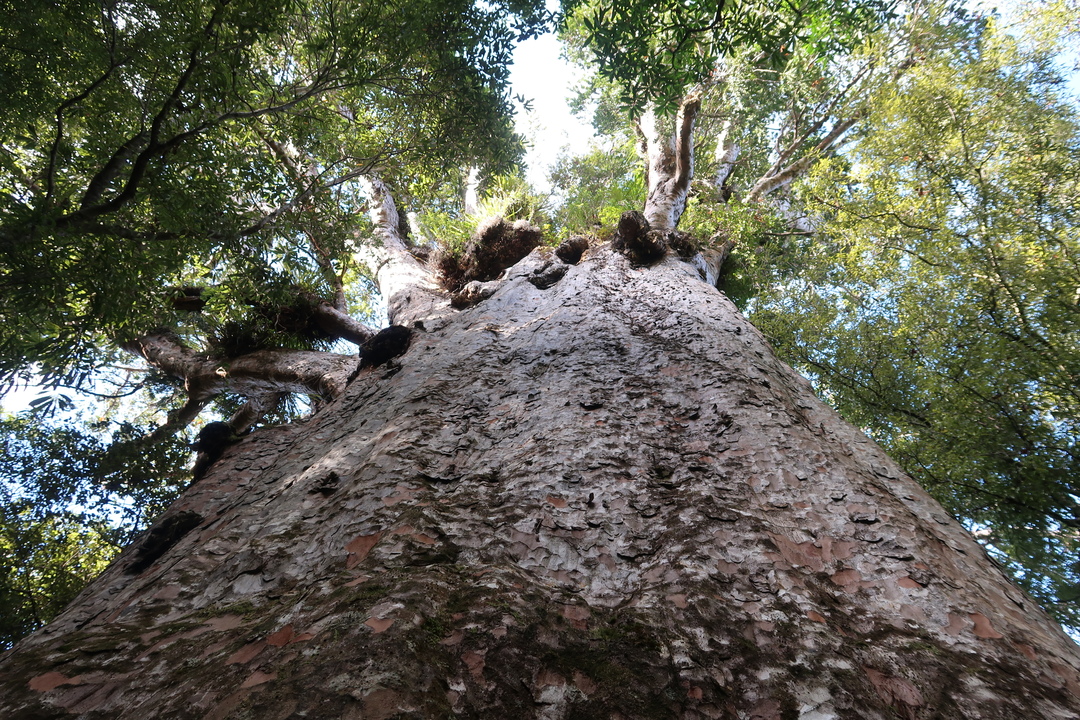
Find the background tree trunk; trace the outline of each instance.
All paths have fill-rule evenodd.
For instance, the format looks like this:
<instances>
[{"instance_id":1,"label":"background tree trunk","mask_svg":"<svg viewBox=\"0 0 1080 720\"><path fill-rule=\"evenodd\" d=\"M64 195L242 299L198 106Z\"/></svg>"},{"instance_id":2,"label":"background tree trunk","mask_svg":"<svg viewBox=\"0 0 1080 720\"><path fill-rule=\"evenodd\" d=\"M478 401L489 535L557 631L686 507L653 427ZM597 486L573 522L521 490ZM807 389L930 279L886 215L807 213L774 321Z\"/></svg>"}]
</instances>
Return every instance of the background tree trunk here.
<instances>
[{"instance_id":1,"label":"background tree trunk","mask_svg":"<svg viewBox=\"0 0 1080 720\"><path fill-rule=\"evenodd\" d=\"M606 250L595 250L553 285L530 282L560 260L541 248L513 268L492 298L451 316L441 330L416 333L399 367L364 369L340 397L308 422L258 431L238 443L62 615L2 659L2 717L337 718L802 718L1074 718L1080 710L1079 650L988 558L970 536L870 441L813 397L808 384L776 359L757 331L689 266L672 258L642 270Z\"/></svg>"}]
</instances>

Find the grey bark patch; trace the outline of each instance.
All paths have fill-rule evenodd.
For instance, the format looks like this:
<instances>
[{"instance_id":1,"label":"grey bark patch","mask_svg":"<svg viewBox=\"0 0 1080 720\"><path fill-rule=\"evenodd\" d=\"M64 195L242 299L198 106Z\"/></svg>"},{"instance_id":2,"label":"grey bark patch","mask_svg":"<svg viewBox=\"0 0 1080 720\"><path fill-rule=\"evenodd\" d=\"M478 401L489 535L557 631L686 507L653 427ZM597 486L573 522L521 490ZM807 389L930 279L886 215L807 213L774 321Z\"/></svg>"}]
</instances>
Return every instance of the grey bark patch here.
<instances>
[{"instance_id":1,"label":"grey bark patch","mask_svg":"<svg viewBox=\"0 0 1080 720\"><path fill-rule=\"evenodd\" d=\"M465 284L460 291L451 294L451 306L457 309L462 309L476 304L489 297L495 292L499 285L499 281L482 282L473 280Z\"/></svg>"}]
</instances>

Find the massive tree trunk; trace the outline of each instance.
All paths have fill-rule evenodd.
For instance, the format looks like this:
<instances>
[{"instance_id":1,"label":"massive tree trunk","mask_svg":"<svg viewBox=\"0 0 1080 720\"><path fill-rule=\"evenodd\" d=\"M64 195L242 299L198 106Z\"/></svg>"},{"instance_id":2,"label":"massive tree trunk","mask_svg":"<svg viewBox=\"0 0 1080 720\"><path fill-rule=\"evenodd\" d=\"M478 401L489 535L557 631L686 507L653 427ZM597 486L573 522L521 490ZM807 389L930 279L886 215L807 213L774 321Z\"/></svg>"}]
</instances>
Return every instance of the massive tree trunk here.
<instances>
[{"instance_id":1,"label":"massive tree trunk","mask_svg":"<svg viewBox=\"0 0 1080 720\"><path fill-rule=\"evenodd\" d=\"M980 546L876 446L814 397L807 383L776 359L757 331L688 265L671 257L646 269L595 246L579 264L567 267L548 249L538 249L511 269L492 297L420 328L396 366L364 369L334 401L307 422L256 431L237 444L61 615L2 659L0 715L6 718L647 718L793 719L1076 718L1080 712L1080 650L988 558Z\"/></svg>"}]
</instances>

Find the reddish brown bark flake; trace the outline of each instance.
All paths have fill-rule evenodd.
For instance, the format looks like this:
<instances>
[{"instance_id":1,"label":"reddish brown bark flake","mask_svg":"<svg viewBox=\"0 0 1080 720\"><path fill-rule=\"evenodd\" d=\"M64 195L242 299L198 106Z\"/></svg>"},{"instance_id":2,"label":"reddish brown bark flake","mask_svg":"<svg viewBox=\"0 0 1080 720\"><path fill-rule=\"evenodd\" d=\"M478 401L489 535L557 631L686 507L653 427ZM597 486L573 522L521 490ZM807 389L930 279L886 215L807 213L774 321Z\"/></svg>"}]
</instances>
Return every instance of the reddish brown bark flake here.
<instances>
[{"instance_id":1,"label":"reddish brown bark flake","mask_svg":"<svg viewBox=\"0 0 1080 720\"><path fill-rule=\"evenodd\" d=\"M346 561L346 567L351 569L364 560L371 550L381 537L383 533L380 532L368 535L362 535L357 537L353 540L346 544L345 549L349 554Z\"/></svg>"},{"instance_id":2,"label":"reddish brown bark flake","mask_svg":"<svg viewBox=\"0 0 1080 720\"><path fill-rule=\"evenodd\" d=\"M246 645L238 650L226 660L226 665L237 664L245 664L255 658L266 646L266 642L261 641Z\"/></svg>"},{"instance_id":3,"label":"reddish brown bark flake","mask_svg":"<svg viewBox=\"0 0 1080 720\"><path fill-rule=\"evenodd\" d=\"M563 498L556 496L550 495L545 498L546 502L557 508L565 508L568 506L568 502Z\"/></svg>"},{"instance_id":4,"label":"reddish brown bark flake","mask_svg":"<svg viewBox=\"0 0 1080 720\"><path fill-rule=\"evenodd\" d=\"M824 566L821 556L821 548L815 546L813 542L796 543L782 535L769 533L769 536L777 546L783 559L793 567L807 567L816 572L824 571Z\"/></svg>"},{"instance_id":5,"label":"reddish brown bark flake","mask_svg":"<svg viewBox=\"0 0 1080 720\"><path fill-rule=\"evenodd\" d=\"M904 713L905 717L915 720L916 716L916 709L924 704L922 696L916 687L909 681L901 677L889 676L873 668L864 667L864 671L867 675L880 698L891 706Z\"/></svg>"},{"instance_id":6,"label":"reddish brown bark flake","mask_svg":"<svg viewBox=\"0 0 1080 720\"><path fill-rule=\"evenodd\" d=\"M1024 655L1031 660L1035 660L1037 656L1035 651L1033 647L1029 645L1020 643L1014 643L1015 647Z\"/></svg>"},{"instance_id":7,"label":"reddish brown bark flake","mask_svg":"<svg viewBox=\"0 0 1080 720\"><path fill-rule=\"evenodd\" d=\"M765 700L758 703L751 712L750 720L781 720L780 709L780 705L776 701L770 700Z\"/></svg>"},{"instance_id":8,"label":"reddish brown bark flake","mask_svg":"<svg viewBox=\"0 0 1080 720\"><path fill-rule=\"evenodd\" d=\"M40 692L46 692L62 685L69 684L77 684L78 677L74 678L69 678L61 673L55 672L49 672L31 679L28 684L31 689Z\"/></svg>"},{"instance_id":9,"label":"reddish brown bark flake","mask_svg":"<svg viewBox=\"0 0 1080 720\"><path fill-rule=\"evenodd\" d=\"M849 586L855 585L862 579L860 573L853 569L846 569L835 573L830 576L832 581L845 589L849 589Z\"/></svg>"},{"instance_id":10,"label":"reddish brown bark flake","mask_svg":"<svg viewBox=\"0 0 1080 720\"><path fill-rule=\"evenodd\" d=\"M566 678L557 672L544 668L538 671L535 683L537 687L541 688L551 686L563 686L567 684Z\"/></svg>"},{"instance_id":11,"label":"reddish brown bark flake","mask_svg":"<svg viewBox=\"0 0 1080 720\"><path fill-rule=\"evenodd\" d=\"M561 614L566 618L570 620L587 620L591 615L589 608L581 605L567 605L562 607Z\"/></svg>"},{"instance_id":12,"label":"reddish brown bark flake","mask_svg":"<svg viewBox=\"0 0 1080 720\"><path fill-rule=\"evenodd\" d=\"M599 691L599 685L590 678L579 671L575 671L573 675L573 684L583 693L587 696Z\"/></svg>"},{"instance_id":13,"label":"reddish brown bark flake","mask_svg":"<svg viewBox=\"0 0 1080 720\"><path fill-rule=\"evenodd\" d=\"M363 705L364 710L362 716L363 720L386 720L396 715L402 710L403 698L399 693L389 689L377 689L364 696Z\"/></svg>"},{"instance_id":14,"label":"reddish brown bark flake","mask_svg":"<svg viewBox=\"0 0 1080 720\"><path fill-rule=\"evenodd\" d=\"M277 673L268 673L260 671L256 671L242 683L241 688L249 688L269 682L277 678Z\"/></svg>"},{"instance_id":15,"label":"reddish brown bark flake","mask_svg":"<svg viewBox=\"0 0 1080 720\"><path fill-rule=\"evenodd\" d=\"M989 619L985 616L979 613L972 613L968 615L974 624L974 633L977 637L987 639L998 639L1004 637L994 629L991 624Z\"/></svg>"},{"instance_id":16,"label":"reddish brown bark flake","mask_svg":"<svg viewBox=\"0 0 1080 720\"><path fill-rule=\"evenodd\" d=\"M486 662L483 652L467 651L460 656L463 662L469 670L472 676L478 681L483 681L483 672Z\"/></svg>"},{"instance_id":17,"label":"reddish brown bark flake","mask_svg":"<svg viewBox=\"0 0 1080 720\"><path fill-rule=\"evenodd\" d=\"M372 629L376 634L384 632L386 630L394 624L395 620L394 618L369 618L364 624L372 628Z\"/></svg>"},{"instance_id":18,"label":"reddish brown bark flake","mask_svg":"<svg viewBox=\"0 0 1080 720\"><path fill-rule=\"evenodd\" d=\"M959 636L966 626L966 621L962 616L951 613L948 614L949 621L948 625L944 628L947 634L954 637Z\"/></svg>"},{"instance_id":19,"label":"reddish brown bark flake","mask_svg":"<svg viewBox=\"0 0 1080 720\"><path fill-rule=\"evenodd\" d=\"M213 618L204 623L204 626L216 631L224 631L236 629L243 623L243 617L239 615L225 615Z\"/></svg>"},{"instance_id":20,"label":"reddish brown bark flake","mask_svg":"<svg viewBox=\"0 0 1080 720\"><path fill-rule=\"evenodd\" d=\"M677 594L673 594L666 596L666 599L673 604L676 608L684 609L688 607L688 604L686 595L681 593Z\"/></svg>"},{"instance_id":21,"label":"reddish brown bark flake","mask_svg":"<svg viewBox=\"0 0 1080 720\"><path fill-rule=\"evenodd\" d=\"M286 626L267 637L266 641L268 645L277 647L284 646L293 640L294 632L292 624L287 624Z\"/></svg>"}]
</instances>

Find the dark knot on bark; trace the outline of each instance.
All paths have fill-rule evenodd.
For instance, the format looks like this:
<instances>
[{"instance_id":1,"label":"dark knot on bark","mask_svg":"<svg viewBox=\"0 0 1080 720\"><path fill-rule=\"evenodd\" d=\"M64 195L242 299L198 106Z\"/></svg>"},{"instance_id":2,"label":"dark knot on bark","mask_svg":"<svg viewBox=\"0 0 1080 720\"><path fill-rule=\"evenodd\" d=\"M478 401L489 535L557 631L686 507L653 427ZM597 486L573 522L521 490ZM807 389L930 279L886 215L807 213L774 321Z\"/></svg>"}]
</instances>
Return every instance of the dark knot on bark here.
<instances>
[{"instance_id":1,"label":"dark knot on bark","mask_svg":"<svg viewBox=\"0 0 1080 720\"><path fill-rule=\"evenodd\" d=\"M399 325L391 325L376 334L362 345L359 368L374 367L382 364L395 357L402 355L408 349L412 332L409 328Z\"/></svg>"},{"instance_id":2,"label":"dark knot on bark","mask_svg":"<svg viewBox=\"0 0 1080 720\"><path fill-rule=\"evenodd\" d=\"M589 246L589 240L582 236L573 236L562 242L556 249L555 253L558 258L567 264L574 265L578 263Z\"/></svg>"},{"instance_id":3,"label":"dark knot on bark","mask_svg":"<svg viewBox=\"0 0 1080 720\"><path fill-rule=\"evenodd\" d=\"M189 446L197 451L197 455L193 473L193 480L198 481L207 473L212 465L221 457L228 446L239 439L236 434L233 427L228 422L217 421L206 424L199 432L196 441Z\"/></svg>"},{"instance_id":4,"label":"dark knot on bark","mask_svg":"<svg viewBox=\"0 0 1080 720\"><path fill-rule=\"evenodd\" d=\"M149 568L188 533L200 525L203 520L202 516L192 511L181 511L162 520L147 532L138 543L133 559L125 570L126 574L138 574Z\"/></svg>"},{"instance_id":5,"label":"dark knot on bark","mask_svg":"<svg viewBox=\"0 0 1080 720\"><path fill-rule=\"evenodd\" d=\"M640 211L627 211L622 214L612 244L614 250L624 255L635 265L651 265L664 258L668 247L665 233L651 230L648 221Z\"/></svg>"}]
</instances>

